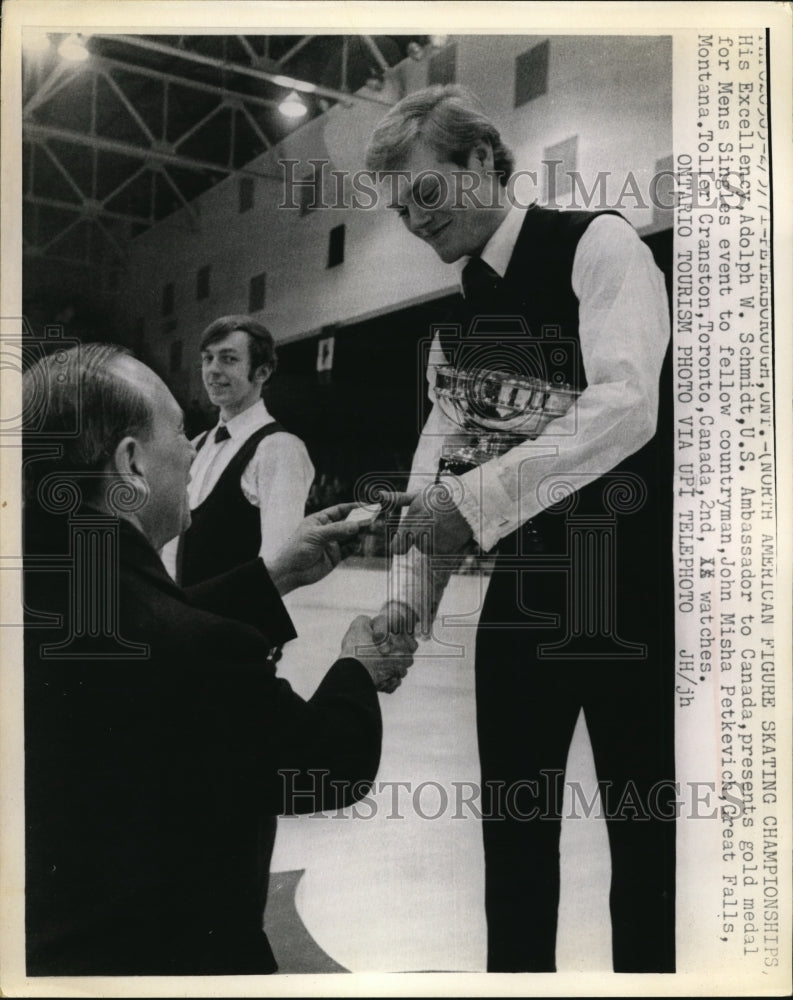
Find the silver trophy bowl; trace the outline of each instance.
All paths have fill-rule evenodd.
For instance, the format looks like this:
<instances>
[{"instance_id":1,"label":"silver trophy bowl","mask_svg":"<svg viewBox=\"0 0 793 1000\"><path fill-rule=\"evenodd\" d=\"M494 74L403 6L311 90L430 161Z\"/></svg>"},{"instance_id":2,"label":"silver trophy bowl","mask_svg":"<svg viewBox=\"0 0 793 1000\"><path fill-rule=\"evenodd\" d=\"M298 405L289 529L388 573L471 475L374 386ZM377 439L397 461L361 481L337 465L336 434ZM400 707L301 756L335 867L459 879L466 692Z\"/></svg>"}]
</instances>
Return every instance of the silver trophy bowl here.
<instances>
[{"instance_id":1,"label":"silver trophy bowl","mask_svg":"<svg viewBox=\"0 0 793 1000\"><path fill-rule=\"evenodd\" d=\"M442 460L442 469L459 475L504 453L523 441L536 439L551 421L567 413L579 393L568 383L555 384L535 378L506 372L486 370L460 370L446 364L436 370L435 394L437 402L444 414L470 435L470 441Z\"/></svg>"}]
</instances>

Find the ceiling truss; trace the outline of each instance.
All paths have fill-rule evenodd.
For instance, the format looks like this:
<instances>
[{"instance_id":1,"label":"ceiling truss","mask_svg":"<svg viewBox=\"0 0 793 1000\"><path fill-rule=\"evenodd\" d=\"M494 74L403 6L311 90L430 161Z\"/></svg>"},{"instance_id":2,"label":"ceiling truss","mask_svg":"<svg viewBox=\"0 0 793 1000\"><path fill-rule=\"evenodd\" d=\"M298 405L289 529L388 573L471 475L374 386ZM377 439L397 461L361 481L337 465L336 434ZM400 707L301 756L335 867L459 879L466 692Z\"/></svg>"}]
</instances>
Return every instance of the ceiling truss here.
<instances>
[{"instance_id":1,"label":"ceiling truss","mask_svg":"<svg viewBox=\"0 0 793 1000\"><path fill-rule=\"evenodd\" d=\"M173 59L180 59L274 84L278 86L333 99L350 105L356 101L377 103L389 106L390 102L375 92L354 94L325 86L306 80L268 71L261 68L262 59L257 59L257 65L247 65L225 61L188 50L157 42L142 36L115 35L111 36L99 34L93 37L128 45L166 56ZM303 45L313 41L316 36L307 36L302 41ZM377 49L382 68L389 67ZM297 46L287 55L286 61L296 54ZM376 49L377 47L369 36L363 36ZM346 48L349 44L349 40L345 37L342 42ZM282 59L278 62L283 65L286 60Z\"/></svg>"},{"instance_id":2,"label":"ceiling truss","mask_svg":"<svg viewBox=\"0 0 793 1000\"><path fill-rule=\"evenodd\" d=\"M197 195L230 175L247 175L280 182L280 175L251 167L250 163L282 139L285 127L277 108L291 89L303 95L311 118L338 102L350 107L357 102L391 106L378 89L361 85L361 79L382 78L405 54L384 49L373 36L330 37L311 35L286 39L276 36L224 36L208 53L204 38L98 34L89 37L91 60L78 65L54 57L48 65L27 67L22 136L26 159L23 192L25 215L23 248L26 257L109 271L124 268L127 241L180 207L193 227L200 223L194 202ZM328 85L327 61L332 43L337 86ZM362 57L368 67L361 77Z\"/></svg>"}]
</instances>

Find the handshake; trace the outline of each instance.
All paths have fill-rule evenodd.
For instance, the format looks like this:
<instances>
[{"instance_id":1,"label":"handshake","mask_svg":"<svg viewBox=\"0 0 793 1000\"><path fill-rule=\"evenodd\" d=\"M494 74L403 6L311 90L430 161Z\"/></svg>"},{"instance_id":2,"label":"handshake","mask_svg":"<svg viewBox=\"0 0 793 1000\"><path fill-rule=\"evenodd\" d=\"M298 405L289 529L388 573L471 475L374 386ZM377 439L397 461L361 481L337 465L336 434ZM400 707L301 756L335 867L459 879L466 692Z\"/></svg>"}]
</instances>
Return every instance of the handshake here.
<instances>
[{"instance_id":1,"label":"handshake","mask_svg":"<svg viewBox=\"0 0 793 1000\"><path fill-rule=\"evenodd\" d=\"M371 676L377 690L386 693L392 693L401 683L413 661L413 657L418 645L413 635L409 609L401 605L390 604L385 606L375 618L371 619L364 615L358 616L351 624L342 642L342 656L352 657L360 661Z\"/></svg>"}]
</instances>

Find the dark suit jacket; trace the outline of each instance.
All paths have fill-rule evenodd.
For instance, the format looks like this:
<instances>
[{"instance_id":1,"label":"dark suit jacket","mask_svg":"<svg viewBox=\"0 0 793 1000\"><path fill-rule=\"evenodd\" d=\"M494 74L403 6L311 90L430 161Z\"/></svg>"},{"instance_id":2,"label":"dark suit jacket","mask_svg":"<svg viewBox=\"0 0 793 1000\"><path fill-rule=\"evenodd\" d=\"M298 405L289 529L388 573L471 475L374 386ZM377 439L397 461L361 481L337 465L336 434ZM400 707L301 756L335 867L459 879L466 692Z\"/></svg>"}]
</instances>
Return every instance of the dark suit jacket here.
<instances>
[{"instance_id":1,"label":"dark suit jacket","mask_svg":"<svg viewBox=\"0 0 793 1000\"><path fill-rule=\"evenodd\" d=\"M32 548L44 561L69 543L28 523L25 604L29 610L25 671L27 922L27 958L29 975L234 974L272 972L276 966L263 931L257 841L263 817L285 811L280 769L295 772L288 781L301 794L287 806L294 811L334 808L364 794L378 767L382 729L376 689L362 664L353 658L336 661L308 703L296 695L265 661L270 647L295 635L288 616L260 560L186 592L173 585L147 540L127 522L118 522L118 579L103 586L109 607L117 585L117 633L127 643L147 644L145 658L106 653L86 633L86 619L75 622L69 599L82 584L67 573L36 568ZM71 634L75 648L59 659L41 648ZM41 627L40 612L61 614L64 628ZM75 606L86 608L91 598L83 592Z\"/></svg>"}]
</instances>

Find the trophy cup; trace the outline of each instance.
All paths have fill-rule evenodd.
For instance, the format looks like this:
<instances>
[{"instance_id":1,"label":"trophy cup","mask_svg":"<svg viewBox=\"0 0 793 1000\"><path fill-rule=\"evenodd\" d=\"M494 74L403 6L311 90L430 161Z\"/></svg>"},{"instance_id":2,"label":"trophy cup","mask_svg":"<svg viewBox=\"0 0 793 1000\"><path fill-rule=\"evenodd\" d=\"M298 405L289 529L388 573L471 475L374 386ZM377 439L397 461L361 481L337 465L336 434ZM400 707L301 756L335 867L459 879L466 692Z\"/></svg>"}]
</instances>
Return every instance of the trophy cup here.
<instances>
[{"instance_id":1,"label":"trophy cup","mask_svg":"<svg viewBox=\"0 0 793 1000\"><path fill-rule=\"evenodd\" d=\"M445 364L436 369L435 398L442 411L463 433L463 444L440 460L435 485L447 487L427 499L439 509L454 502L455 488L448 477L459 476L501 455L522 442L536 438L555 419L566 414L580 393L566 382L554 383L535 377L497 370L472 368L464 369ZM472 543L466 551L449 556L424 555L416 546L410 548L401 560L394 561L390 578L390 603L412 622L406 629L429 637L441 598L452 572L458 569L464 559L477 559L482 555ZM525 525L524 551L539 551L542 543L530 520Z\"/></svg>"},{"instance_id":2,"label":"trophy cup","mask_svg":"<svg viewBox=\"0 0 793 1000\"><path fill-rule=\"evenodd\" d=\"M437 402L444 414L470 435L470 440L451 454L441 459L440 471L460 475L504 453L523 441L535 439L551 421L565 414L580 393L567 383L556 384L533 377L498 371L479 369L463 370L446 365L438 368L436 373L435 394Z\"/></svg>"}]
</instances>

